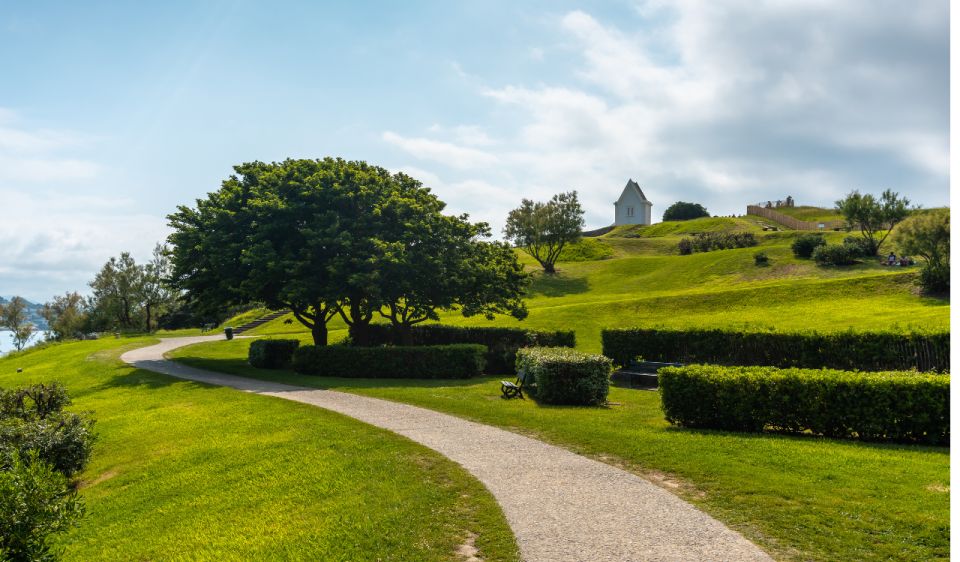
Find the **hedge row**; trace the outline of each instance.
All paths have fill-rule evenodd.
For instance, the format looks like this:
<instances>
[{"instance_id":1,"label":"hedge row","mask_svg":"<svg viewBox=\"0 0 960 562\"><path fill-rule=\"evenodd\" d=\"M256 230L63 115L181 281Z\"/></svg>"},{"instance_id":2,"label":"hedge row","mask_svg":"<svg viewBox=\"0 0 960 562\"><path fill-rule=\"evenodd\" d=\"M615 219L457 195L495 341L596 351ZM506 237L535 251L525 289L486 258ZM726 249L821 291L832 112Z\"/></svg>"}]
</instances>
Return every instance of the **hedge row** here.
<instances>
[{"instance_id":1,"label":"hedge row","mask_svg":"<svg viewBox=\"0 0 960 562\"><path fill-rule=\"evenodd\" d=\"M483 327L460 327L440 325L419 325L412 327L409 340L404 343L390 325L377 324L371 326L370 335L372 344L398 344L407 343L415 346L461 344L480 344L486 346L486 372L490 374L511 374L515 372L517 349L534 346L557 347L575 347L575 335L573 331L537 331L518 328Z\"/></svg>"},{"instance_id":2,"label":"hedge row","mask_svg":"<svg viewBox=\"0 0 960 562\"><path fill-rule=\"evenodd\" d=\"M659 383L662 406L668 421L681 426L739 431L759 432L766 428L789 432L810 432L828 437L927 443L945 445L949 443L949 375L909 372L863 372L828 370L778 369L770 367L724 367L708 365L693 365L684 367L666 367L659 370Z\"/></svg>"},{"instance_id":3,"label":"hedge row","mask_svg":"<svg viewBox=\"0 0 960 562\"><path fill-rule=\"evenodd\" d=\"M258 339L253 341L250 345L248 353L248 361L251 366L258 368L276 369L284 367L289 365L292 359L294 353L299 346L300 341L292 339Z\"/></svg>"},{"instance_id":4,"label":"hedge row","mask_svg":"<svg viewBox=\"0 0 960 562\"><path fill-rule=\"evenodd\" d=\"M293 369L298 373L314 375L338 377L401 378L467 378L482 375L484 367L484 356L487 350L484 346L475 344L458 344L444 346L390 347L357 347L342 345L320 346L301 346L294 352L292 360Z\"/></svg>"},{"instance_id":5,"label":"hedge row","mask_svg":"<svg viewBox=\"0 0 960 562\"><path fill-rule=\"evenodd\" d=\"M598 405L606 403L609 387L609 376L612 369L611 359L600 355L592 355L561 347L532 347L521 349L517 352L517 373L524 373L526 381L535 383L535 393L538 401L551 404L586 405Z\"/></svg>"},{"instance_id":6,"label":"hedge row","mask_svg":"<svg viewBox=\"0 0 960 562\"><path fill-rule=\"evenodd\" d=\"M635 329L606 329L602 331L603 354L613 359L616 364L625 366L640 355L646 360L653 361L731 365L762 365L780 367L828 368L873 371L892 370L949 371L950 349L949 333L925 333L851 332L829 333L806 332L802 333L742 332L717 329Z\"/></svg>"}]
</instances>

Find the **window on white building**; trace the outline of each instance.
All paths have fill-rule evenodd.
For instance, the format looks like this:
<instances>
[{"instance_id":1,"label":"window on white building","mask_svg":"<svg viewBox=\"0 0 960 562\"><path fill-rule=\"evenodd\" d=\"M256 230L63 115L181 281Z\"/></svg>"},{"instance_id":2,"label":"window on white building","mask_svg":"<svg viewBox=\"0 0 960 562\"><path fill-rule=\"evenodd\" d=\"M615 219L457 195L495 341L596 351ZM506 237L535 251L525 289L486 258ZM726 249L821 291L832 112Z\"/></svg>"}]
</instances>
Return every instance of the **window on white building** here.
<instances>
[{"instance_id":1,"label":"window on white building","mask_svg":"<svg viewBox=\"0 0 960 562\"><path fill-rule=\"evenodd\" d=\"M634 207L627 207L627 217L633 217L634 215Z\"/></svg>"}]
</instances>

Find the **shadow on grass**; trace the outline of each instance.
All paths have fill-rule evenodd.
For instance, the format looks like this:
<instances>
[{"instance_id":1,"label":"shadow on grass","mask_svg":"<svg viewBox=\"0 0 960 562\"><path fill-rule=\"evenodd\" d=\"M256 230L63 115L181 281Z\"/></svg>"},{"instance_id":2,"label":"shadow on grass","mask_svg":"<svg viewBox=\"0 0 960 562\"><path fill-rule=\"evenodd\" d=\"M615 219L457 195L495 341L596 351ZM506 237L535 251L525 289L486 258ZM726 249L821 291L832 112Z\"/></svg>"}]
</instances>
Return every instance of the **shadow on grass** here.
<instances>
[{"instance_id":1,"label":"shadow on grass","mask_svg":"<svg viewBox=\"0 0 960 562\"><path fill-rule=\"evenodd\" d=\"M566 277L562 272L551 275L543 274L539 274L535 276L527 292L527 296L535 296L558 297L573 294L581 294L589 291L589 283L586 277Z\"/></svg>"},{"instance_id":2,"label":"shadow on grass","mask_svg":"<svg viewBox=\"0 0 960 562\"><path fill-rule=\"evenodd\" d=\"M803 442L820 441L832 444L852 447L893 451L925 452L930 454L949 455L950 447L916 443L907 443L864 441L853 439L832 438L810 433L795 433L768 429L758 433L748 432L742 432L713 429L682 427L670 425L663 429L669 433L680 433L707 436L726 436L746 440L777 440Z\"/></svg>"}]
</instances>

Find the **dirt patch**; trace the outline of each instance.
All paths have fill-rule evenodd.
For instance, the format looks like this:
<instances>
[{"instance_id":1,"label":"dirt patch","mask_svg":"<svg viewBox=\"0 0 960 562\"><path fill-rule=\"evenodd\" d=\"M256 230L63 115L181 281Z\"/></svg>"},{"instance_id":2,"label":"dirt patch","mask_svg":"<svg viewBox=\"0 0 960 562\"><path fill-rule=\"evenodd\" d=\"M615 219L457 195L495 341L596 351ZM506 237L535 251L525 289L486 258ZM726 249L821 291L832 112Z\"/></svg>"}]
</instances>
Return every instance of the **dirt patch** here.
<instances>
[{"instance_id":1,"label":"dirt patch","mask_svg":"<svg viewBox=\"0 0 960 562\"><path fill-rule=\"evenodd\" d=\"M455 553L458 560L466 562L483 562L484 558L480 557L479 551L475 545L477 535L468 531L463 543L458 547Z\"/></svg>"},{"instance_id":2,"label":"dirt patch","mask_svg":"<svg viewBox=\"0 0 960 562\"><path fill-rule=\"evenodd\" d=\"M81 482L79 488L82 489L89 488L112 478L118 474L117 472L111 470L103 473L93 480Z\"/></svg>"},{"instance_id":3,"label":"dirt patch","mask_svg":"<svg viewBox=\"0 0 960 562\"><path fill-rule=\"evenodd\" d=\"M950 487L940 484L932 484L925 487L928 491L940 493L950 493Z\"/></svg>"}]
</instances>

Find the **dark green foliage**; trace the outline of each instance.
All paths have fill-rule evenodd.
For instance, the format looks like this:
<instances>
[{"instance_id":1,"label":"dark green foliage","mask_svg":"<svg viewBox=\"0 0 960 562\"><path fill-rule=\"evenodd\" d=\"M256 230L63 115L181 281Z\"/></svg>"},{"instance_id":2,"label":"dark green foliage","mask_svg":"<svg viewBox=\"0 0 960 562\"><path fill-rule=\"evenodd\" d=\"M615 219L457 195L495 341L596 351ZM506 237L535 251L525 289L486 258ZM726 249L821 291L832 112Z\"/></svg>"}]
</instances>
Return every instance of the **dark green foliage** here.
<instances>
[{"instance_id":1,"label":"dark green foliage","mask_svg":"<svg viewBox=\"0 0 960 562\"><path fill-rule=\"evenodd\" d=\"M537 331L518 328L484 327L462 327L438 325L415 326L409 331L407 345L442 345L468 343L484 345L487 349L485 371L489 374L514 374L517 350L521 348L534 346L553 347L575 347L575 333L571 331ZM373 325L370 336L373 344L401 343L397 331L386 325Z\"/></svg>"},{"instance_id":2,"label":"dark green foliage","mask_svg":"<svg viewBox=\"0 0 960 562\"><path fill-rule=\"evenodd\" d=\"M843 244L847 249L852 258L866 258L872 256L869 243L862 237L849 236L844 238Z\"/></svg>"},{"instance_id":3,"label":"dark green foliage","mask_svg":"<svg viewBox=\"0 0 960 562\"><path fill-rule=\"evenodd\" d=\"M851 438L945 445L949 443L949 375L908 372L868 372L790 369L782 370L770 367L723 367L708 365L693 365L684 367L667 367L659 370L659 382L662 405L668 421L681 426L739 431L759 432L766 428L795 433L807 432L837 438Z\"/></svg>"},{"instance_id":4,"label":"dark green foliage","mask_svg":"<svg viewBox=\"0 0 960 562\"><path fill-rule=\"evenodd\" d=\"M66 477L44 462L35 452L24 458L14 454L8 467L0 471L0 560L23 561L52 561L58 558L56 549L51 544L52 535L65 532L78 523L84 512L84 506L76 491L68 483Z\"/></svg>"},{"instance_id":5,"label":"dark green foliage","mask_svg":"<svg viewBox=\"0 0 960 562\"><path fill-rule=\"evenodd\" d=\"M678 244L678 250L680 255L689 255L693 253L693 244L689 238L682 238Z\"/></svg>"},{"instance_id":6,"label":"dark green foliage","mask_svg":"<svg viewBox=\"0 0 960 562\"><path fill-rule=\"evenodd\" d=\"M337 377L381 378L426 378L430 379L453 378L469 378L482 375L484 366L484 356L487 350L484 346L475 344L445 345L406 347L385 346L381 347L355 347L343 345L323 346L304 346L297 349L293 356L292 364L295 371L302 374Z\"/></svg>"},{"instance_id":7,"label":"dark green foliage","mask_svg":"<svg viewBox=\"0 0 960 562\"><path fill-rule=\"evenodd\" d=\"M826 241L821 234L802 234L792 243L791 248L795 256L799 258L811 258L814 252L817 248L826 244Z\"/></svg>"},{"instance_id":8,"label":"dark green foliage","mask_svg":"<svg viewBox=\"0 0 960 562\"><path fill-rule=\"evenodd\" d=\"M577 191L555 194L548 202L537 202L527 199L523 199L520 207L511 211L508 216L503 231L506 239L532 256L543 268L546 273L555 273L555 263L566 245L575 243L580 240L584 223L584 212L578 200Z\"/></svg>"},{"instance_id":9,"label":"dark green foliage","mask_svg":"<svg viewBox=\"0 0 960 562\"><path fill-rule=\"evenodd\" d=\"M603 353L619 365L625 365L640 355L650 361L736 365L763 365L779 367L830 368L854 370L891 370L950 371L950 333L841 332L837 333L806 332L802 333L747 332L712 329L693 329L683 330L634 328L630 329L606 329L602 331Z\"/></svg>"},{"instance_id":10,"label":"dark green foliage","mask_svg":"<svg viewBox=\"0 0 960 562\"><path fill-rule=\"evenodd\" d=\"M758 242L753 234L749 232L705 232L694 234L692 238L683 238L678 245L680 253L683 255L688 247L691 251L688 253L697 252L707 252L717 250L740 248L756 246Z\"/></svg>"},{"instance_id":11,"label":"dark green foliage","mask_svg":"<svg viewBox=\"0 0 960 562\"><path fill-rule=\"evenodd\" d=\"M855 263L860 253L859 249L846 244L827 244L816 248L813 254L813 258L817 265L824 266L838 266L851 265Z\"/></svg>"},{"instance_id":12,"label":"dark green foliage","mask_svg":"<svg viewBox=\"0 0 960 562\"><path fill-rule=\"evenodd\" d=\"M760 266L765 266L769 265L769 258L766 253L762 252L758 252L754 254L755 265Z\"/></svg>"},{"instance_id":13,"label":"dark green foliage","mask_svg":"<svg viewBox=\"0 0 960 562\"><path fill-rule=\"evenodd\" d=\"M924 293L932 294L948 294L950 289L950 270L948 264L941 264L935 265L928 263L920 270L919 283Z\"/></svg>"},{"instance_id":14,"label":"dark green foliage","mask_svg":"<svg viewBox=\"0 0 960 562\"><path fill-rule=\"evenodd\" d=\"M665 210L663 217L663 221L672 221L687 220L704 217L709 217L709 214L705 207L700 204L679 201L673 204Z\"/></svg>"},{"instance_id":15,"label":"dark green foliage","mask_svg":"<svg viewBox=\"0 0 960 562\"><path fill-rule=\"evenodd\" d=\"M274 369L281 368L289 365L292 359L294 353L299 346L300 341L292 339L257 339L251 343L248 354L248 360L251 366L259 368Z\"/></svg>"},{"instance_id":16,"label":"dark green foliage","mask_svg":"<svg viewBox=\"0 0 960 562\"><path fill-rule=\"evenodd\" d=\"M529 382L531 378L535 384L535 394L538 401L549 404L568 405L601 405L606 403L609 387L609 377L612 367L611 360L601 355L586 354L572 349L560 347L532 347L522 349L517 352L517 372L524 372Z\"/></svg>"},{"instance_id":17,"label":"dark green foliage","mask_svg":"<svg viewBox=\"0 0 960 562\"><path fill-rule=\"evenodd\" d=\"M0 419L14 417L26 420L33 419L44 419L50 415L58 413L71 402L66 389L59 382L54 382L48 385L41 383L13 390L6 390L0 389Z\"/></svg>"}]
</instances>

